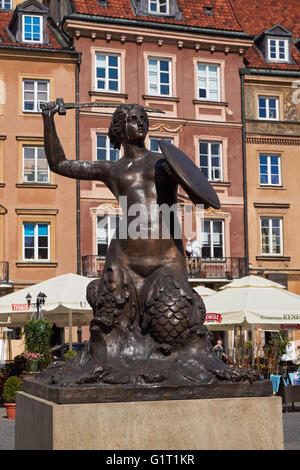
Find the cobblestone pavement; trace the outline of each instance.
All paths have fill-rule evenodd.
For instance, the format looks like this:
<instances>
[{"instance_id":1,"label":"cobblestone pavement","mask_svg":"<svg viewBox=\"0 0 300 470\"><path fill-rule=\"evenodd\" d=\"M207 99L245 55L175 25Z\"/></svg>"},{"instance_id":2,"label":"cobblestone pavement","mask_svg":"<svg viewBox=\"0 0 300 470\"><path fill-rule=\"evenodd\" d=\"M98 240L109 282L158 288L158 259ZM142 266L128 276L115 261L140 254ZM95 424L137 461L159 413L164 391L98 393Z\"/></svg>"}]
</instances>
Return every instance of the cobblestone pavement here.
<instances>
[{"instance_id":1,"label":"cobblestone pavement","mask_svg":"<svg viewBox=\"0 0 300 470\"><path fill-rule=\"evenodd\" d=\"M300 403L295 403L294 411L290 405L288 408L288 412L283 412L284 440L285 446L285 450L300 450ZM8 420L6 417L6 412L4 407L0 407L0 450L14 450L15 442L15 420Z\"/></svg>"}]
</instances>

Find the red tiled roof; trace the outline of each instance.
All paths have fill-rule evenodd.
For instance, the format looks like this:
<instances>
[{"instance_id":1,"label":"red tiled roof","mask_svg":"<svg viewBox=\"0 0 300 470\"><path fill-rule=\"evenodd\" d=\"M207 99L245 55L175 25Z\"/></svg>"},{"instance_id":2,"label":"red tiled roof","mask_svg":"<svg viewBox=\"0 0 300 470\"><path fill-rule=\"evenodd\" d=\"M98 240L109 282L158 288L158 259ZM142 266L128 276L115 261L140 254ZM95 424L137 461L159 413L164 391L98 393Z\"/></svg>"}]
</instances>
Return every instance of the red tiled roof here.
<instances>
[{"instance_id":1,"label":"red tiled roof","mask_svg":"<svg viewBox=\"0 0 300 470\"><path fill-rule=\"evenodd\" d=\"M249 48L246 52L244 58L245 65L249 68L260 69L279 70L283 70L300 71L300 54L297 48L292 44L291 49L292 56L294 60L294 63L276 63L266 62L263 57L261 53L255 45Z\"/></svg>"},{"instance_id":2,"label":"red tiled roof","mask_svg":"<svg viewBox=\"0 0 300 470\"><path fill-rule=\"evenodd\" d=\"M143 21L157 23L164 23L213 29L232 31L243 31L237 20L229 0L177 0L178 6L181 10L183 19L177 19L165 17L145 16L136 16L131 4L130 0L107 0L107 6L102 6L98 4L97 0L73 0L74 9L76 13L97 16L104 16L114 18ZM214 16L205 14L204 9L205 6L214 6Z\"/></svg>"},{"instance_id":3,"label":"red tiled roof","mask_svg":"<svg viewBox=\"0 0 300 470\"><path fill-rule=\"evenodd\" d=\"M230 0L240 23L245 33L256 35L258 35L275 25L279 24L291 32L292 32L294 37L300 37L300 4L299 0Z\"/></svg>"},{"instance_id":4,"label":"red tiled roof","mask_svg":"<svg viewBox=\"0 0 300 470\"><path fill-rule=\"evenodd\" d=\"M244 32L251 35L258 36L269 29L278 24L291 32L294 38L300 38L300 0L230 0L234 10L242 27ZM300 55L299 51L295 45L291 43L291 51L294 62L293 64L281 63L272 63L265 61L263 56L255 45L248 49L245 55L245 65L251 68L277 70L300 70Z\"/></svg>"},{"instance_id":5,"label":"red tiled roof","mask_svg":"<svg viewBox=\"0 0 300 470\"><path fill-rule=\"evenodd\" d=\"M6 29L10 22L13 12L9 11L0 11L0 46L11 46L20 47L37 48L58 49L62 49L62 47L53 35L48 25L47 30L49 36L49 44L39 44L23 43L19 43L13 42Z\"/></svg>"}]
</instances>

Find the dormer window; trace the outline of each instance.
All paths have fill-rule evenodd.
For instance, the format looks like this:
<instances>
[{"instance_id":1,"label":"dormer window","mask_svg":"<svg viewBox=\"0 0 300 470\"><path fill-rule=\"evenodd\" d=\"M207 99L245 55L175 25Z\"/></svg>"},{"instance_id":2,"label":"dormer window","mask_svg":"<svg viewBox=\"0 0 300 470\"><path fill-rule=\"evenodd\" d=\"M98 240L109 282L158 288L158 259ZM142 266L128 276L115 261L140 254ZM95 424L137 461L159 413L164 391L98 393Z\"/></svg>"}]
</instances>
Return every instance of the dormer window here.
<instances>
[{"instance_id":1,"label":"dormer window","mask_svg":"<svg viewBox=\"0 0 300 470\"><path fill-rule=\"evenodd\" d=\"M0 9L5 10L11 10L12 8L12 4L11 6L12 0L0 0Z\"/></svg>"},{"instance_id":2,"label":"dormer window","mask_svg":"<svg viewBox=\"0 0 300 470\"><path fill-rule=\"evenodd\" d=\"M42 16L34 15L26 15L24 14L22 18L22 26L23 38L23 42L37 43L41 43L42 42L43 20Z\"/></svg>"},{"instance_id":3,"label":"dormer window","mask_svg":"<svg viewBox=\"0 0 300 470\"><path fill-rule=\"evenodd\" d=\"M182 19L182 14L178 6L177 0L131 0L131 4L134 11L137 16L159 17L160 16L166 18Z\"/></svg>"},{"instance_id":4,"label":"dormer window","mask_svg":"<svg viewBox=\"0 0 300 470\"><path fill-rule=\"evenodd\" d=\"M169 0L149 0L149 13L152 14L164 14L168 15L169 13Z\"/></svg>"},{"instance_id":5,"label":"dormer window","mask_svg":"<svg viewBox=\"0 0 300 470\"><path fill-rule=\"evenodd\" d=\"M8 27L9 33L13 35L17 43L25 43L29 45L35 44L38 45L44 45L49 44L49 37L47 29L47 20L49 9L38 0L26 0L26 1L17 5L14 11Z\"/></svg>"},{"instance_id":6,"label":"dormer window","mask_svg":"<svg viewBox=\"0 0 300 470\"><path fill-rule=\"evenodd\" d=\"M275 39L269 38L268 41L268 57L269 61L279 61L288 62L289 60L289 39Z\"/></svg>"}]
</instances>

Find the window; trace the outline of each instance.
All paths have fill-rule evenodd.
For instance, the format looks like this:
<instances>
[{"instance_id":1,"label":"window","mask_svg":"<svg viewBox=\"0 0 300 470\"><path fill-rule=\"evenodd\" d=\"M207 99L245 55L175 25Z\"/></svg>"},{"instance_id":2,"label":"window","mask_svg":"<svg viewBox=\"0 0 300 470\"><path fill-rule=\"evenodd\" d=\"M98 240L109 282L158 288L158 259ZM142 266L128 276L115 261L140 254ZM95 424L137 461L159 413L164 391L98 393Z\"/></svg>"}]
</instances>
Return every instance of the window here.
<instances>
[{"instance_id":1,"label":"window","mask_svg":"<svg viewBox=\"0 0 300 470\"><path fill-rule=\"evenodd\" d=\"M49 175L49 169L47 161L43 147L39 147L23 146L23 182L28 183L30 182L35 183L49 183L50 180Z\"/></svg>"},{"instance_id":2,"label":"window","mask_svg":"<svg viewBox=\"0 0 300 470\"><path fill-rule=\"evenodd\" d=\"M148 92L150 95L171 96L171 59L161 59L152 57L148 57Z\"/></svg>"},{"instance_id":3,"label":"window","mask_svg":"<svg viewBox=\"0 0 300 470\"><path fill-rule=\"evenodd\" d=\"M224 256L224 221L220 220L204 220L204 229L202 249L202 258L207 259L207 258L222 259Z\"/></svg>"},{"instance_id":4,"label":"window","mask_svg":"<svg viewBox=\"0 0 300 470\"><path fill-rule=\"evenodd\" d=\"M168 14L169 12L169 0L149 0L149 13L164 14Z\"/></svg>"},{"instance_id":5,"label":"window","mask_svg":"<svg viewBox=\"0 0 300 470\"><path fill-rule=\"evenodd\" d=\"M197 81L198 99L212 101L220 101L220 67L217 65L197 63Z\"/></svg>"},{"instance_id":6,"label":"window","mask_svg":"<svg viewBox=\"0 0 300 470\"><path fill-rule=\"evenodd\" d=\"M23 223L23 257L24 261L30 260L35 261L49 261L50 257L50 247L49 224L45 223Z\"/></svg>"},{"instance_id":7,"label":"window","mask_svg":"<svg viewBox=\"0 0 300 470\"><path fill-rule=\"evenodd\" d=\"M279 118L279 101L277 97L259 97L258 99L259 113L259 119L276 120L280 119Z\"/></svg>"},{"instance_id":8,"label":"window","mask_svg":"<svg viewBox=\"0 0 300 470\"><path fill-rule=\"evenodd\" d=\"M41 112L41 105L44 103L49 101L49 81L45 80L35 80L23 79L23 111L26 112L35 112L33 113Z\"/></svg>"},{"instance_id":9,"label":"window","mask_svg":"<svg viewBox=\"0 0 300 470\"><path fill-rule=\"evenodd\" d=\"M23 33L22 37L24 42L39 43L43 42L42 41L43 19L42 16L27 15L23 14L22 19L23 29Z\"/></svg>"},{"instance_id":10,"label":"window","mask_svg":"<svg viewBox=\"0 0 300 470\"><path fill-rule=\"evenodd\" d=\"M289 40L287 39L268 39L268 49L269 53L268 57L270 61L282 61L286 62L289 61Z\"/></svg>"},{"instance_id":11,"label":"window","mask_svg":"<svg viewBox=\"0 0 300 470\"><path fill-rule=\"evenodd\" d=\"M96 55L96 74L95 87L97 91L110 92L120 92L120 56L118 55L98 53Z\"/></svg>"},{"instance_id":12,"label":"window","mask_svg":"<svg viewBox=\"0 0 300 470\"><path fill-rule=\"evenodd\" d=\"M12 9L11 2L11 0L0 0L0 9L8 10Z\"/></svg>"},{"instance_id":13,"label":"window","mask_svg":"<svg viewBox=\"0 0 300 470\"><path fill-rule=\"evenodd\" d=\"M119 216L112 215L112 216L106 215L108 216L97 216L97 255L101 257L105 257L107 252L108 247L115 232L119 218Z\"/></svg>"},{"instance_id":14,"label":"window","mask_svg":"<svg viewBox=\"0 0 300 470\"><path fill-rule=\"evenodd\" d=\"M260 154L259 158L260 168L260 185L281 185L281 178L280 159L280 155L264 154Z\"/></svg>"},{"instance_id":15,"label":"window","mask_svg":"<svg viewBox=\"0 0 300 470\"><path fill-rule=\"evenodd\" d=\"M108 136L103 134L97 134L96 139L96 146L97 146L96 150L97 160L102 161L110 161L114 162L118 160L119 158L119 150L115 149L114 148L112 144L111 144Z\"/></svg>"},{"instance_id":16,"label":"window","mask_svg":"<svg viewBox=\"0 0 300 470\"><path fill-rule=\"evenodd\" d=\"M262 255L282 255L282 218L269 218L261 217L261 249Z\"/></svg>"},{"instance_id":17,"label":"window","mask_svg":"<svg viewBox=\"0 0 300 470\"><path fill-rule=\"evenodd\" d=\"M200 168L201 170L209 181L222 181L222 148L220 142L207 142L199 141L199 152Z\"/></svg>"},{"instance_id":18,"label":"window","mask_svg":"<svg viewBox=\"0 0 300 470\"><path fill-rule=\"evenodd\" d=\"M159 142L162 140L164 140L173 144L173 139L171 138L165 138L161 139L161 138L150 137L149 141L150 145L150 151L154 152L158 152L161 153L160 147L159 146Z\"/></svg>"}]
</instances>

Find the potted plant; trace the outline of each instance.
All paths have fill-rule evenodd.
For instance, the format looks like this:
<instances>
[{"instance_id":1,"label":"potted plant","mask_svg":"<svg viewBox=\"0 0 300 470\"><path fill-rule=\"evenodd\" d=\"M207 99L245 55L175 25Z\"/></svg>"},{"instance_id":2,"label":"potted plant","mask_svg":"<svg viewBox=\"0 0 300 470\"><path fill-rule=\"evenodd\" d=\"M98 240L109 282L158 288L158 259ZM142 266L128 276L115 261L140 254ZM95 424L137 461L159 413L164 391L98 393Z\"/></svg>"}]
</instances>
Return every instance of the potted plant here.
<instances>
[{"instance_id":1,"label":"potted plant","mask_svg":"<svg viewBox=\"0 0 300 470\"><path fill-rule=\"evenodd\" d=\"M3 395L4 405L6 409L7 417L9 419L15 419L16 411L16 407L15 403L16 399L16 393L17 391L21 391L23 389L23 385L22 380L18 377L14 376L10 376L6 381L3 388Z\"/></svg>"},{"instance_id":2,"label":"potted plant","mask_svg":"<svg viewBox=\"0 0 300 470\"><path fill-rule=\"evenodd\" d=\"M37 372L39 363L42 359L43 355L37 352L35 353L29 352L24 354L25 359L27 360L29 372Z\"/></svg>"}]
</instances>

